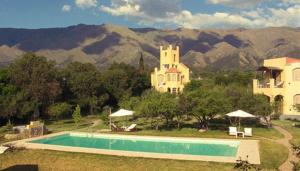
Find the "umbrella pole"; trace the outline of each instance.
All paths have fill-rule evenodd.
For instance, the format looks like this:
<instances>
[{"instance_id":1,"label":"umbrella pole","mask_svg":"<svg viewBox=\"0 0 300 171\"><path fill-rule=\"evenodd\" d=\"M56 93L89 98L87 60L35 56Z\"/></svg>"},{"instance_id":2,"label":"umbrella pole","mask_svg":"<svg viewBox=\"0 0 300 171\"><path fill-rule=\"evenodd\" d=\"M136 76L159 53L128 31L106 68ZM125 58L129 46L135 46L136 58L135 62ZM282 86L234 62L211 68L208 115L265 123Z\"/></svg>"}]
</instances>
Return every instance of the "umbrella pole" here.
<instances>
[{"instance_id":1,"label":"umbrella pole","mask_svg":"<svg viewBox=\"0 0 300 171\"><path fill-rule=\"evenodd\" d=\"M240 116L239 119L239 127L238 131L240 131Z\"/></svg>"},{"instance_id":2,"label":"umbrella pole","mask_svg":"<svg viewBox=\"0 0 300 171\"><path fill-rule=\"evenodd\" d=\"M109 108L109 112L110 124L110 130L112 130L112 126L111 123L112 125L111 115L110 117L111 113L111 108Z\"/></svg>"}]
</instances>

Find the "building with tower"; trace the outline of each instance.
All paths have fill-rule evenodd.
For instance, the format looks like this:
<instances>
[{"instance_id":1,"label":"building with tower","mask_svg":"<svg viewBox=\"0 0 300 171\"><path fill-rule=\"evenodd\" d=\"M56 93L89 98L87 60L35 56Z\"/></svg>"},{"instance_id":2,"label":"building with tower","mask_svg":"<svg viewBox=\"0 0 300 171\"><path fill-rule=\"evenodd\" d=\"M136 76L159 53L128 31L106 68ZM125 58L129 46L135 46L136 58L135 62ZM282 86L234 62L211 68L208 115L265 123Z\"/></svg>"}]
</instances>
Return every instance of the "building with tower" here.
<instances>
[{"instance_id":1,"label":"building with tower","mask_svg":"<svg viewBox=\"0 0 300 171\"><path fill-rule=\"evenodd\" d=\"M157 91L162 92L178 93L182 92L185 85L190 82L189 72L190 72L188 67L181 63L180 62L180 56L179 49L178 45L174 50L171 44L169 47L165 48L161 46L160 49L160 65L158 69L157 66L151 74L151 83L152 87L156 89Z\"/></svg>"}]
</instances>

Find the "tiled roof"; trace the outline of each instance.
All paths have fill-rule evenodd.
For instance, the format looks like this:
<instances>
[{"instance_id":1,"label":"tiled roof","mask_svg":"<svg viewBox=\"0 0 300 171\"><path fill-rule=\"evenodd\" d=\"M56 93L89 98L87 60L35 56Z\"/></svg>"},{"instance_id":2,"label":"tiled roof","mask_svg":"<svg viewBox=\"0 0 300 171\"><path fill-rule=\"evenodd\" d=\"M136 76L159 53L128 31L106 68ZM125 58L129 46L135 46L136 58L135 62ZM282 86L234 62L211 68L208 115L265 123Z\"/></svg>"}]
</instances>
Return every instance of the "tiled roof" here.
<instances>
[{"instance_id":1,"label":"tiled roof","mask_svg":"<svg viewBox=\"0 0 300 171\"><path fill-rule=\"evenodd\" d=\"M286 57L286 63L300 63L300 59L294 58Z\"/></svg>"},{"instance_id":2,"label":"tiled roof","mask_svg":"<svg viewBox=\"0 0 300 171\"><path fill-rule=\"evenodd\" d=\"M168 73L181 73L177 68L176 68L173 67L169 69L165 72Z\"/></svg>"}]
</instances>

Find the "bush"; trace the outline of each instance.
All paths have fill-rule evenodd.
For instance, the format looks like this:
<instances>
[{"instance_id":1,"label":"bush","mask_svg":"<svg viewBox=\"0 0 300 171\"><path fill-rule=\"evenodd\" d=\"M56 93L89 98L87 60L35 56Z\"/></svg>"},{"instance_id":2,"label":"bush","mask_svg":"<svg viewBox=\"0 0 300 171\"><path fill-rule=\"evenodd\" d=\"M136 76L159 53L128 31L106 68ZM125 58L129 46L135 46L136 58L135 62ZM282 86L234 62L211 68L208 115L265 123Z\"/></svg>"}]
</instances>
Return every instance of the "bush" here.
<instances>
[{"instance_id":1,"label":"bush","mask_svg":"<svg viewBox=\"0 0 300 171\"><path fill-rule=\"evenodd\" d=\"M109 110L110 107L109 106L105 106L103 109L103 111L100 115L100 119L106 124L108 125L109 123L109 117L110 111L109 113L110 108Z\"/></svg>"},{"instance_id":2,"label":"bush","mask_svg":"<svg viewBox=\"0 0 300 171\"><path fill-rule=\"evenodd\" d=\"M80 122L82 118L81 114L81 110L79 105L77 105L74 112L73 111L72 117L77 127L79 126L79 122Z\"/></svg>"},{"instance_id":3,"label":"bush","mask_svg":"<svg viewBox=\"0 0 300 171\"><path fill-rule=\"evenodd\" d=\"M57 119L61 117L69 115L71 110L71 105L67 103L63 102L65 103L59 103L51 104L53 105L49 106L48 111L49 115L53 118Z\"/></svg>"}]
</instances>

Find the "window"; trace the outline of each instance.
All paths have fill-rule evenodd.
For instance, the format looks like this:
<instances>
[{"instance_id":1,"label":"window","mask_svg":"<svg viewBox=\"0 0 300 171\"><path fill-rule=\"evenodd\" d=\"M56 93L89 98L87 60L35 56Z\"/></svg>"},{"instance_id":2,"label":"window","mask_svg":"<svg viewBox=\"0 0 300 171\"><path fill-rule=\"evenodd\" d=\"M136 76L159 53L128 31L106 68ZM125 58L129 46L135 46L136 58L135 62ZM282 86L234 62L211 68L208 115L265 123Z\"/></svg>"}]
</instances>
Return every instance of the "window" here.
<instances>
[{"instance_id":1,"label":"window","mask_svg":"<svg viewBox=\"0 0 300 171\"><path fill-rule=\"evenodd\" d=\"M164 67L167 69L169 69L169 64L164 64Z\"/></svg>"},{"instance_id":2,"label":"window","mask_svg":"<svg viewBox=\"0 0 300 171\"><path fill-rule=\"evenodd\" d=\"M158 85L163 85L164 81L164 76L162 75L158 75Z\"/></svg>"},{"instance_id":3,"label":"window","mask_svg":"<svg viewBox=\"0 0 300 171\"><path fill-rule=\"evenodd\" d=\"M172 93L176 93L177 88L176 90L176 88L172 88Z\"/></svg>"},{"instance_id":4,"label":"window","mask_svg":"<svg viewBox=\"0 0 300 171\"><path fill-rule=\"evenodd\" d=\"M293 80L296 81L300 81L300 68L296 68L298 69L294 69L293 72Z\"/></svg>"},{"instance_id":5,"label":"window","mask_svg":"<svg viewBox=\"0 0 300 171\"><path fill-rule=\"evenodd\" d=\"M167 56L167 52L165 52L165 56Z\"/></svg>"},{"instance_id":6,"label":"window","mask_svg":"<svg viewBox=\"0 0 300 171\"><path fill-rule=\"evenodd\" d=\"M170 74L167 74L167 81L170 81Z\"/></svg>"},{"instance_id":7,"label":"window","mask_svg":"<svg viewBox=\"0 0 300 171\"><path fill-rule=\"evenodd\" d=\"M174 54L174 61L175 63L176 55L176 54Z\"/></svg>"},{"instance_id":8,"label":"window","mask_svg":"<svg viewBox=\"0 0 300 171\"><path fill-rule=\"evenodd\" d=\"M176 81L176 74L172 74L172 78L171 81Z\"/></svg>"},{"instance_id":9,"label":"window","mask_svg":"<svg viewBox=\"0 0 300 171\"><path fill-rule=\"evenodd\" d=\"M300 94L298 94L294 96L294 104L296 105L300 105Z\"/></svg>"}]
</instances>

